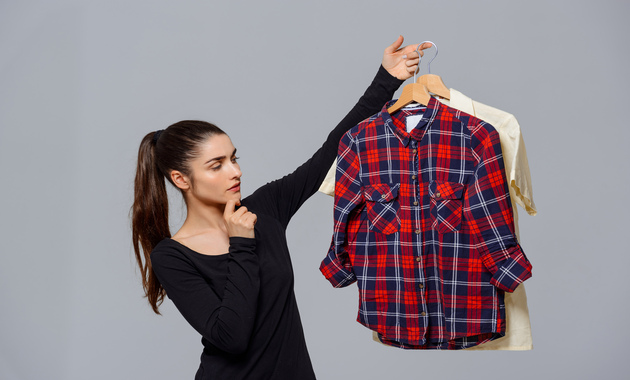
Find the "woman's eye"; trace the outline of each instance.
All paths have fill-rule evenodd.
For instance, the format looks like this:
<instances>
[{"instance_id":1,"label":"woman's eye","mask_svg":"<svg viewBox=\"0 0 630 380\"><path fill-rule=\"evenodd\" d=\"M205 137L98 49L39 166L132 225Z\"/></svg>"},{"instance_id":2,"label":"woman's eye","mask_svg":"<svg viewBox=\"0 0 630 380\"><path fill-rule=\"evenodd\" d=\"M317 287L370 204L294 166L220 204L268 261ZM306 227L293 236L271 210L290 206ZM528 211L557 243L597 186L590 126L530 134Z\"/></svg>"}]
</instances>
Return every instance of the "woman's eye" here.
<instances>
[{"instance_id":1,"label":"woman's eye","mask_svg":"<svg viewBox=\"0 0 630 380\"><path fill-rule=\"evenodd\" d=\"M212 169L210 170L217 171L221 168L221 165L217 165L210 168Z\"/></svg>"},{"instance_id":2,"label":"woman's eye","mask_svg":"<svg viewBox=\"0 0 630 380\"><path fill-rule=\"evenodd\" d=\"M238 159L240 159L240 157L234 157L232 158L232 162L235 162L233 163L237 162Z\"/></svg>"}]
</instances>

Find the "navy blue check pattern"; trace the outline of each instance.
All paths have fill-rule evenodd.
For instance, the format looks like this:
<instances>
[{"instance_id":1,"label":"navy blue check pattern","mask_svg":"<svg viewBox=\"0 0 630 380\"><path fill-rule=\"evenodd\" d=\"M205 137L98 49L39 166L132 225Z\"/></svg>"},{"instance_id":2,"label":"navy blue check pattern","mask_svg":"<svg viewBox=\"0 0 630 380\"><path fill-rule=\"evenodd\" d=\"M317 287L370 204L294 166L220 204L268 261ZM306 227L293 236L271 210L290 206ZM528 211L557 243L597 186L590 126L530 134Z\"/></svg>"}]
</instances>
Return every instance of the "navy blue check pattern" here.
<instances>
[{"instance_id":1,"label":"navy blue check pattern","mask_svg":"<svg viewBox=\"0 0 630 380\"><path fill-rule=\"evenodd\" d=\"M505 332L504 292L512 292L522 282L531 276L531 265L514 236L513 217L504 170L498 133L492 126L472 116L442 104L433 98L425 108L400 110L392 116L386 111L393 101L385 105L381 112L355 126L340 141L337 160L334 218L334 232L330 249L319 269L334 287L344 287L356 282L359 289L359 322L378 333L384 343L404 348L423 349L459 349L474 346L503 336ZM405 121L408 116L420 114L423 119L408 133Z\"/></svg>"}]
</instances>

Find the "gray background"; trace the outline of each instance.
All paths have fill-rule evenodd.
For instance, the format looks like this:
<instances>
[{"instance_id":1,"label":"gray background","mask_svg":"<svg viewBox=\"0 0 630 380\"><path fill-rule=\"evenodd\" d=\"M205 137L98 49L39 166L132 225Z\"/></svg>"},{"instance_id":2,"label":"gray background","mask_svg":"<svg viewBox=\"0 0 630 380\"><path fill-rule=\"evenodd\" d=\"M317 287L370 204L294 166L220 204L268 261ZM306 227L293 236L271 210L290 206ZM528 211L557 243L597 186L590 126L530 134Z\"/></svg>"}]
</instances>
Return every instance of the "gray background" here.
<instances>
[{"instance_id":1,"label":"gray background","mask_svg":"<svg viewBox=\"0 0 630 380\"><path fill-rule=\"evenodd\" d=\"M326 253L332 229L332 198L317 193L295 217L288 231L296 275L296 291L315 371L320 379L440 378L583 379L623 377L628 370L629 298L627 294L628 252L628 119L629 1L327 1L18 1L0 1L0 161L3 172L0 196L0 379L191 379L197 368L201 347L199 338L167 300L161 317L154 315L143 297L132 253L129 218L137 149L143 135L182 119L196 118L215 122L229 133L240 152L245 193L288 172L310 156L365 89L379 65L383 49L401 33L409 44L433 39L441 50L431 69L448 84L479 101L512 113L519 119L527 146L539 215L533 218L520 209L522 243L534 267L534 277L526 283L534 337L533 352L451 352L405 351L372 343L370 331L356 323L357 287L334 290L320 274L317 266ZM173 198L172 224L176 230L184 215L178 196Z\"/></svg>"}]
</instances>

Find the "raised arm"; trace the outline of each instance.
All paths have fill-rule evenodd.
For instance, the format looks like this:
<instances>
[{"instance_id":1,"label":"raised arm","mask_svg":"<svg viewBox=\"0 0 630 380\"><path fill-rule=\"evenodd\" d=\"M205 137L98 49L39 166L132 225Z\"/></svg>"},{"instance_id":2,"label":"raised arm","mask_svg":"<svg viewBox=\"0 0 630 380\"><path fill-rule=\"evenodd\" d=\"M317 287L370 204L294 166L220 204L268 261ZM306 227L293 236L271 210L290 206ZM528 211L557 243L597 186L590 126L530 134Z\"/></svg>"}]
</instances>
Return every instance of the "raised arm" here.
<instances>
[{"instance_id":1,"label":"raised arm","mask_svg":"<svg viewBox=\"0 0 630 380\"><path fill-rule=\"evenodd\" d=\"M392 98L394 93L404 81L412 76L418 65L419 57L416 51L418 45L410 45L400 49L404 39L400 36L394 43L385 49L381 66L372 82L363 95L350 111L330 133L321 148L307 161L290 174L260 188L250 197L249 202L264 206L264 211L276 217L285 227L293 215L306 200L317 191L336 155L339 141L345 132L363 120L378 112L385 103ZM427 43L420 48L425 49L432 46Z\"/></svg>"}]
</instances>

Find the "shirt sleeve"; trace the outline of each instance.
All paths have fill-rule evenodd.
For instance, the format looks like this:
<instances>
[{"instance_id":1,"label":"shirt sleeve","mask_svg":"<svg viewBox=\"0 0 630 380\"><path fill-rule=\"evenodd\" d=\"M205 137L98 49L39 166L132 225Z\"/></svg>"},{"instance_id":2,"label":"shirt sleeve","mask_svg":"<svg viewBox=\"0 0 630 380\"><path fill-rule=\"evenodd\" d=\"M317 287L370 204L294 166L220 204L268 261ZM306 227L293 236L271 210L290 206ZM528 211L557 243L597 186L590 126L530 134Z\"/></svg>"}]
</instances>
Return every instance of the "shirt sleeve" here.
<instances>
[{"instance_id":1,"label":"shirt sleeve","mask_svg":"<svg viewBox=\"0 0 630 380\"><path fill-rule=\"evenodd\" d=\"M359 206L364 203L359 176L360 170L360 160L356 148L356 143L349 131L341 140L339 144L337 160L335 195L334 200L334 226L332 242L327 255L320 265L320 270L327 280L335 287L345 287L356 281L356 277L353 271L347 249L348 240L347 233L348 221L353 211L360 210Z\"/></svg>"},{"instance_id":2,"label":"shirt sleeve","mask_svg":"<svg viewBox=\"0 0 630 380\"><path fill-rule=\"evenodd\" d=\"M230 242L227 280L222 297L218 296L205 279L184 255L176 251L167 250L159 252L152 252L151 257L152 267L168 296L191 326L213 345L223 351L233 354L238 354L246 351L253 328L255 319L259 289L259 269L258 258L255 252L255 239L236 237L231 237Z\"/></svg>"},{"instance_id":3,"label":"shirt sleeve","mask_svg":"<svg viewBox=\"0 0 630 380\"><path fill-rule=\"evenodd\" d=\"M260 206L265 207L263 211L276 217L286 227L292 217L306 200L317 191L335 158L339 141L343 134L358 123L381 110L382 106L392 97L394 93L403 82L390 74L381 66L372 82L358 102L352 109L330 133L327 139L320 149L307 161L290 174L282 178L264 185L248 198L248 203L254 203L259 206L253 210L259 210Z\"/></svg>"},{"instance_id":4,"label":"shirt sleeve","mask_svg":"<svg viewBox=\"0 0 630 380\"><path fill-rule=\"evenodd\" d=\"M513 292L519 284L531 277L532 266L526 257L514 234L512 207L505 177L499 136L495 129L484 123L472 137L473 150L478 162L474 172L474 181L467 186L464 198L464 214L467 219L473 241L484 265L492 274L491 284L507 292Z\"/></svg>"},{"instance_id":5,"label":"shirt sleeve","mask_svg":"<svg viewBox=\"0 0 630 380\"><path fill-rule=\"evenodd\" d=\"M515 196L515 200L528 214L533 216L537 214L537 210L533 198L533 193L531 175L524 141L519 124L514 116L510 114L505 120L501 128L505 133L500 135L504 156L505 167L509 186L511 187Z\"/></svg>"}]
</instances>

